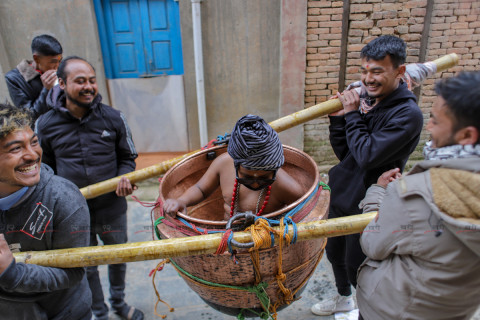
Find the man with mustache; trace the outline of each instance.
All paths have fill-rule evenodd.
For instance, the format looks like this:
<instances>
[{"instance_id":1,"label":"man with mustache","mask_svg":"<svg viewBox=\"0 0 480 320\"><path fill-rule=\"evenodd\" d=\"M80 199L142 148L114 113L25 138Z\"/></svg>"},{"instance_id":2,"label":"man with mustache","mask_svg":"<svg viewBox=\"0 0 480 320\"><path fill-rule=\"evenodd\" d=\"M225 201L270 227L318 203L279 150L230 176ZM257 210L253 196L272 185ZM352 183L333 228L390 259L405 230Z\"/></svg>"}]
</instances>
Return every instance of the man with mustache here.
<instances>
[{"instance_id":1,"label":"man with mustache","mask_svg":"<svg viewBox=\"0 0 480 320\"><path fill-rule=\"evenodd\" d=\"M425 160L416 164L408 174L400 178L398 168L386 172L368 190L365 198L361 203L364 212L378 211L377 218L370 222L365 230L376 230L376 232L363 232L360 241L363 250L368 257L359 269L357 295L361 316L365 319L470 319L479 306L480 285L480 93L480 71L460 73L454 77L443 79L436 83L435 90L438 95L432 106L430 119L426 127L431 136L424 149Z\"/></svg>"},{"instance_id":2,"label":"man with mustache","mask_svg":"<svg viewBox=\"0 0 480 320\"><path fill-rule=\"evenodd\" d=\"M102 98L98 91L95 71L91 64L79 57L73 56L63 60L58 69L59 85L48 94L47 101L53 109L40 117L37 123L38 133L44 153L43 162L51 166L57 174L73 182L80 188L130 172L135 169L135 159L137 155L126 119L121 112L101 103ZM105 245L125 243L127 239L127 222L126 215L127 205L125 197L133 192L134 188L128 179L123 177L118 185L116 191L88 200L91 221L90 246L98 245L97 235ZM110 288L110 303L113 310L122 318L138 320L143 319L143 312L126 304L124 298L126 264L108 265ZM87 267L87 276L92 293L92 310L96 319L108 319L108 308L105 303L97 267Z\"/></svg>"},{"instance_id":3,"label":"man with mustache","mask_svg":"<svg viewBox=\"0 0 480 320\"><path fill-rule=\"evenodd\" d=\"M33 60L23 60L18 64L16 68L6 73L5 78L11 99L15 106L29 109L32 111L35 118L48 111L48 107L46 101L47 94L53 87L57 80L56 71L62 58L62 46L55 37L46 34L35 37L32 41L31 46Z\"/></svg>"},{"instance_id":4,"label":"man with mustache","mask_svg":"<svg viewBox=\"0 0 480 320\"><path fill-rule=\"evenodd\" d=\"M343 105L344 109L330 115L330 141L333 149L340 162L329 171L329 184L331 188L331 200L328 218L334 218L360 214L359 203L364 198L367 188L374 183L383 172L395 168L403 170L409 156L418 144L423 124L423 116L417 104L415 95L407 89L407 85L402 79L405 73L406 45L402 39L388 35L375 38L361 50L361 80L367 94L361 102L358 93L354 90L347 90L337 95ZM328 315L338 312L354 310L351 285L356 286L357 269L365 258L359 243L359 234L329 238L326 248L327 256L332 265L338 293L335 297L315 304L310 310L317 315Z\"/></svg>"},{"instance_id":5,"label":"man with mustache","mask_svg":"<svg viewBox=\"0 0 480 320\"><path fill-rule=\"evenodd\" d=\"M37 137L32 128L34 122L30 111L5 104L0 104L0 318L8 320L23 319L41 320L46 319L60 319L91 320L91 294L85 274L85 268L55 268L22 263L14 259L12 252L19 251L38 251L88 246L89 240L89 214L85 199L74 184L61 177L55 176L52 169L41 163L42 151Z\"/></svg>"}]
</instances>

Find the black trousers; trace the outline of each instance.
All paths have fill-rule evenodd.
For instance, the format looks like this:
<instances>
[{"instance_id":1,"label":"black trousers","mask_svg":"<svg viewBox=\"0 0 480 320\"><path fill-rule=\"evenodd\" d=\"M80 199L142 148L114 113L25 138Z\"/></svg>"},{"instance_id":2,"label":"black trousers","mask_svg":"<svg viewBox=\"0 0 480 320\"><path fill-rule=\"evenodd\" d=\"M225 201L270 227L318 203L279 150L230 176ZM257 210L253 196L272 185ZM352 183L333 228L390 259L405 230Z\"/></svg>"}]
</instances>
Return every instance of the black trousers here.
<instances>
[{"instance_id":1,"label":"black trousers","mask_svg":"<svg viewBox=\"0 0 480 320\"><path fill-rule=\"evenodd\" d=\"M354 234L352 235L342 236L329 238L327 244L326 249L327 257L331 264L334 274L337 290L340 295L348 296L352 293L351 288L352 284L355 288L357 284L357 270L366 257L363 253L359 242L360 234ZM329 218L335 218L342 216L337 214L330 207Z\"/></svg>"}]
</instances>

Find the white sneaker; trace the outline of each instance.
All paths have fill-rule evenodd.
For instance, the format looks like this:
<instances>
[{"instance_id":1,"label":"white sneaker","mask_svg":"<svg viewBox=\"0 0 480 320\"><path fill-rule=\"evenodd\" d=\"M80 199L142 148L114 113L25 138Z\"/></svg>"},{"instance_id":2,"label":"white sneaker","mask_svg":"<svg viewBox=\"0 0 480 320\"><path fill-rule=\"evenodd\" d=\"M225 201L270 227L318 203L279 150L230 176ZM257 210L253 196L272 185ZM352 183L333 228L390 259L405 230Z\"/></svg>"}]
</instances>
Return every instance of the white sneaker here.
<instances>
[{"instance_id":1,"label":"white sneaker","mask_svg":"<svg viewBox=\"0 0 480 320\"><path fill-rule=\"evenodd\" d=\"M326 316L331 315L338 312L347 312L355 309L355 305L354 300L352 295L346 296L338 295L334 297L318 303L312 306L311 311L314 315Z\"/></svg>"}]
</instances>

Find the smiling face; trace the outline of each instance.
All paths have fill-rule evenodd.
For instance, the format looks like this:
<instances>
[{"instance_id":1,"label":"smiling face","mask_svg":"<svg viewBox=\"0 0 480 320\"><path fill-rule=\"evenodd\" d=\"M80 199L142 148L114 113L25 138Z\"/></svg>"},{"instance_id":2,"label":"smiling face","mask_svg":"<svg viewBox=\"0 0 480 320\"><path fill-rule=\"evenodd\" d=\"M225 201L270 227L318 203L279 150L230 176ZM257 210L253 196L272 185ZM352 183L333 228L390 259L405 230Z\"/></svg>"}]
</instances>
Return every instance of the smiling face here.
<instances>
[{"instance_id":1,"label":"smiling face","mask_svg":"<svg viewBox=\"0 0 480 320\"><path fill-rule=\"evenodd\" d=\"M77 107L88 109L91 105L98 92L95 70L86 62L81 60L70 60L65 69L66 77L65 81L60 78L59 81L60 88L64 90L67 97L66 106L70 111Z\"/></svg>"},{"instance_id":2,"label":"smiling face","mask_svg":"<svg viewBox=\"0 0 480 320\"><path fill-rule=\"evenodd\" d=\"M40 163L42 155L42 150L39 143L38 138L28 126L22 129L14 131L1 140L0 138L0 197L5 197L17 191L26 186L30 187L38 184L40 177Z\"/></svg>"},{"instance_id":3,"label":"smiling face","mask_svg":"<svg viewBox=\"0 0 480 320\"><path fill-rule=\"evenodd\" d=\"M392 62L390 56L386 55L384 59L380 60L376 60L364 58L362 59L361 74L361 80L365 86L369 96L375 98L377 103L397 89L401 77L405 72L405 66L401 65L396 68Z\"/></svg>"}]
</instances>

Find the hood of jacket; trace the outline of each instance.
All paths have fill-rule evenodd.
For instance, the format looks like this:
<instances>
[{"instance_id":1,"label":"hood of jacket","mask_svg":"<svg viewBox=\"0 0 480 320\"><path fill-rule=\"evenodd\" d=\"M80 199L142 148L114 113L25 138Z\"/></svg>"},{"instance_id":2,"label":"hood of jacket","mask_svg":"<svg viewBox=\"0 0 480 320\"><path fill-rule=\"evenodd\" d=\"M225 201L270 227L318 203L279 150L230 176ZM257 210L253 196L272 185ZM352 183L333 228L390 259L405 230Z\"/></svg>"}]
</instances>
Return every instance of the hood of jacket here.
<instances>
[{"instance_id":1,"label":"hood of jacket","mask_svg":"<svg viewBox=\"0 0 480 320\"><path fill-rule=\"evenodd\" d=\"M418 163L408 174L418 173L424 171L429 171L431 194L432 192L432 210L443 222L444 227L449 229L452 233L478 256L480 257L480 159L477 157L443 160L431 160Z\"/></svg>"},{"instance_id":2,"label":"hood of jacket","mask_svg":"<svg viewBox=\"0 0 480 320\"><path fill-rule=\"evenodd\" d=\"M62 113L69 113L68 109L66 109L66 95L65 91L58 86L54 86L49 92L46 99L47 105L53 109L58 111ZM93 101L90 107L90 110L96 109L102 100L102 96L98 93L97 94Z\"/></svg>"}]
</instances>

